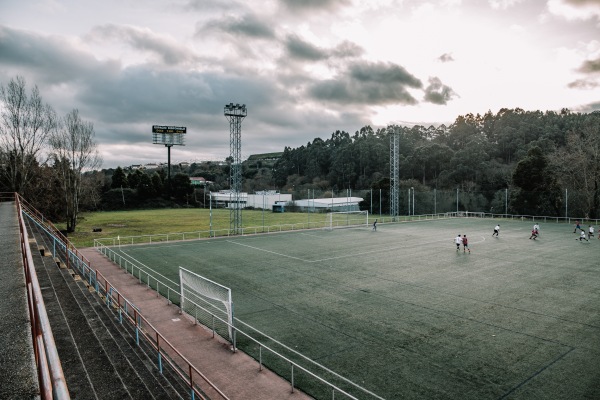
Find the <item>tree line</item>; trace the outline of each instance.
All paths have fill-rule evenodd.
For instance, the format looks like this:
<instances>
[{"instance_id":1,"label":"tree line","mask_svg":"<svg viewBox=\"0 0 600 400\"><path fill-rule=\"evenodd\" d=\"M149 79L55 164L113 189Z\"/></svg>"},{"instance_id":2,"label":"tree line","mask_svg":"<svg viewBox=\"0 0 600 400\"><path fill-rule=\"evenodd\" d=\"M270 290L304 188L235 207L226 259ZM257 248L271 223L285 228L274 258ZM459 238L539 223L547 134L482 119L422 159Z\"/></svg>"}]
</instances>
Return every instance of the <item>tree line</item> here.
<instances>
[{"instance_id":1,"label":"tree line","mask_svg":"<svg viewBox=\"0 0 600 400\"><path fill-rule=\"evenodd\" d=\"M375 130L367 125L352 135L343 131L335 131L327 141L319 138L297 148L286 148L272 171L272 182L277 187L311 188L339 190L344 189L383 189L386 194L390 189L390 134L399 135L399 169L401 193L412 187L420 194L435 190L440 193L457 191L479 197L471 211L486 211L502 209L499 205L507 202L509 213L535 215L564 216L567 200L571 205L569 214L598 219L600 208L600 111L589 113L574 113L566 109L556 112L527 111L518 109L502 109L495 114L490 111L484 114L459 116L450 126L390 126ZM389 198L384 198L383 204L389 204Z\"/></svg>"},{"instance_id":2,"label":"tree line","mask_svg":"<svg viewBox=\"0 0 600 400\"><path fill-rule=\"evenodd\" d=\"M437 204L472 211L504 211L515 214L585 217L598 218L600 214L600 112L578 113L564 109L560 111L527 111L518 108L460 116L450 125L409 127L392 125L374 130L368 125L352 134L335 130L327 140L319 137L297 148L285 147L276 161L247 160L242 164L243 190L248 192L271 189L293 194L295 199L310 196L329 197L346 193L360 193L365 200L361 207L376 212L388 214L390 193L390 134L399 135L400 200L404 204L411 201L406 191L411 189L421 212L433 212ZM42 99L36 86L28 92L24 78L16 77L5 86L0 86L0 190L19 192L55 221L67 221L67 230L75 230L79 210L121 209L183 206L206 207L208 192L229 188L229 167L227 163L205 162L173 167L174 175L169 183L163 169L149 171L123 168L101 169L92 123L83 120L76 109L61 118ZM202 177L211 183L205 188L195 191L188 180L192 175ZM460 191L460 201L454 195Z\"/></svg>"}]
</instances>

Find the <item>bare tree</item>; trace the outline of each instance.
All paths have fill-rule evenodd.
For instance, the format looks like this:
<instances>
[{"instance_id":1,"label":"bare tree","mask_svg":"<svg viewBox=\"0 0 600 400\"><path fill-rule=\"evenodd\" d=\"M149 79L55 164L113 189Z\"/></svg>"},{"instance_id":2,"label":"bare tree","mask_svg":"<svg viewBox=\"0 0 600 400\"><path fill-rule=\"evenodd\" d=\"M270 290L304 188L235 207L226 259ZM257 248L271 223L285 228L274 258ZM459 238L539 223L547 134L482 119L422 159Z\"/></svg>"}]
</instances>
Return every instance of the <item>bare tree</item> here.
<instances>
[{"instance_id":1,"label":"bare tree","mask_svg":"<svg viewBox=\"0 0 600 400\"><path fill-rule=\"evenodd\" d=\"M76 228L80 205L87 187L84 182L84 171L94 170L100 167L102 162L97 149L97 145L94 141L94 131L93 124L82 120L76 108L62 119L60 126L50 138L50 143L53 153L54 167L63 192L66 210L67 232L73 232Z\"/></svg>"},{"instance_id":2,"label":"bare tree","mask_svg":"<svg viewBox=\"0 0 600 400\"><path fill-rule=\"evenodd\" d=\"M0 85L0 177L9 190L24 194L31 183L38 165L49 135L56 127L56 115L53 109L42 101L38 88L35 85L28 96L24 77L17 76L16 79L11 79L7 86Z\"/></svg>"},{"instance_id":3,"label":"bare tree","mask_svg":"<svg viewBox=\"0 0 600 400\"><path fill-rule=\"evenodd\" d=\"M579 207L586 217L597 219L600 206L600 114L589 114L585 119L581 127L568 134L566 146L558 151L552 159L553 164L561 179L564 187L572 188L578 196L576 207L580 203Z\"/></svg>"}]
</instances>

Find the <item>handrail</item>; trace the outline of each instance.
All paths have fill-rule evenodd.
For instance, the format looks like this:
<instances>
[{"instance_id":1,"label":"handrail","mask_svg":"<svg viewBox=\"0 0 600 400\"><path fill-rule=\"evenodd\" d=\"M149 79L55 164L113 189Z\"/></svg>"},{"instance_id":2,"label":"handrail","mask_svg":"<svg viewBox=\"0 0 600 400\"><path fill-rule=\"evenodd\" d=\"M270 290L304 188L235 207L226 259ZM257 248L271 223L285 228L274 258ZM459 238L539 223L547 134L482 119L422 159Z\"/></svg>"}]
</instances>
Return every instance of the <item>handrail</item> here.
<instances>
[{"instance_id":1,"label":"handrail","mask_svg":"<svg viewBox=\"0 0 600 400\"><path fill-rule=\"evenodd\" d=\"M89 265L90 263L84 255L80 254L76 248L64 234L50 221L45 218L41 212L40 212L19 195L17 194L21 202L21 203L25 205L23 208L24 210L30 217L38 222L40 226L44 226L48 232L60 241L65 249L65 253L71 252L75 252L76 256L81 259ZM68 268L69 259L68 256L66 260Z\"/></svg>"},{"instance_id":2,"label":"handrail","mask_svg":"<svg viewBox=\"0 0 600 400\"><path fill-rule=\"evenodd\" d=\"M230 400L227 396L201 372L182 354L162 335L126 297L122 296L118 290L102 275L102 273L96 270L96 281L98 284L97 288L103 291L106 297L107 305L118 307L120 315L125 315L126 319L146 336L153 348L163 355L168 356L167 361L175 368L176 364L165 350L161 348L160 343L167 344L171 350L177 357L185 362L188 372L193 371L217 393L225 400ZM174 369L180 377L188 382L192 390L203 399L204 399L194 386L194 382L193 375L185 375L177 368ZM156 339L156 343L153 342L153 337L140 326L142 320L146 326L150 327L155 334ZM129 313L133 312L133 316Z\"/></svg>"},{"instance_id":3,"label":"handrail","mask_svg":"<svg viewBox=\"0 0 600 400\"><path fill-rule=\"evenodd\" d=\"M38 218L27 212L23 212L33 221L49 235L54 237L58 241L61 248L60 254L56 251L55 257L63 257L66 255L67 262L70 262L72 266L99 294L102 289L107 299L114 295L114 293L118 293L118 299L124 300L128 306L124 308L126 315L128 309L133 310L137 313L133 321L144 320L154 331L157 338L156 340L169 345L173 354L187 363L186 374L182 372L177 368L173 368L179 376L190 388L193 391L192 398L197 397L204 400L204 398L194 385L195 380L193 376L199 376L211 387L214 392L218 394L225 400L230 400L211 381L194 366L152 326L133 304L120 294L108 280L97 270L93 270L89 261L73 247L69 249L70 244L62 238L54 236L57 231L52 229L52 225L48 225L49 221ZM169 363L175 366L174 362L170 360L169 355L157 345L149 341L156 350L165 357ZM101 287L99 280L99 276L103 281L103 285ZM122 309L120 300L118 303ZM62 254L63 249L66 254ZM136 329L141 328L136 325ZM146 333L146 337L151 338ZM58 397L56 398L62 400L62 398Z\"/></svg>"},{"instance_id":4,"label":"handrail","mask_svg":"<svg viewBox=\"0 0 600 400\"><path fill-rule=\"evenodd\" d=\"M19 195L14 195L17 206L20 229L20 241L28 291L28 300L31 317L32 333L34 340L35 357L38 368L38 377L42 399L53 399L66 400L70 399L69 393L47 314L35 268L29 244L27 228L23 218Z\"/></svg>"},{"instance_id":5,"label":"handrail","mask_svg":"<svg viewBox=\"0 0 600 400\"><path fill-rule=\"evenodd\" d=\"M357 398L303 366L281 354L272 348L262 343L250 334L241 330L237 327L232 325L227 321L204 307L190 300L197 308L201 309L215 319L218 320L223 324L235 330L236 333L241 335L258 345L259 349L265 349L292 367L292 378L293 376L293 367L304 372L331 389L335 393L345 395L347 398L355 400ZM366 389L311 359L251 326L236 318L235 321L241 323L250 329L267 338L277 344L299 356L325 372L330 374L359 390L365 394L377 399L382 400L380 396ZM109 247L100 244L97 249L102 254L103 254L118 265L123 268L120 262L116 258L123 258L122 256ZM165 286L169 286L159 281L154 276L153 279ZM259 359L259 365L262 369L262 361ZM170 288L170 289L179 293L179 290ZM142 270L138 265L137 267L140 271ZM149 272L143 271L149 276ZM190 316L196 320L196 316ZM293 377L291 385L293 386ZM131 261L128 262L133 265Z\"/></svg>"}]
</instances>

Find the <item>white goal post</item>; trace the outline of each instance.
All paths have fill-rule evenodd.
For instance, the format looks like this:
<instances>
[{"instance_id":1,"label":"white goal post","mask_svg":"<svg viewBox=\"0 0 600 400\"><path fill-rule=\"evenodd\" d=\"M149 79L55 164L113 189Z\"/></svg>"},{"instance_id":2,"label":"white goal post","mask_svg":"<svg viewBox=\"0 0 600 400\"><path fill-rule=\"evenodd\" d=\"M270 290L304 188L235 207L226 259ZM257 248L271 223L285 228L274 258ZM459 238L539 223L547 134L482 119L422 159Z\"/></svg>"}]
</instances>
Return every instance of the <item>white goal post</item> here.
<instances>
[{"instance_id":1,"label":"white goal post","mask_svg":"<svg viewBox=\"0 0 600 400\"><path fill-rule=\"evenodd\" d=\"M362 211L331 212L327 213L327 217L325 225L325 229L331 230L337 228L353 226L369 226L369 215L368 211L364 210Z\"/></svg>"},{"instance_id":2,"label":"white goal post","mask_svg":"<svg viewBox=\"0 0 600 400\"><path fill-rule=\"evenodd\" d=\"M193 317L201 323L216 330L220 335L229 340L235 345L233 334L233 304L232 300L231 289L195 273L184 268L180 267L179 270L181 297L181 309ZM215 314L219 319L212 318ZM220 319L228 322L226 323L218 320Z\"/></svg>"},{"instance_id":3,"label":"white goal post","mask_svg":"<svg viewBox=\"0 0 600 400\"><path fill-rule=\"evenodd\" d=\"M459 211L457 212L447 212L446 215L448 217L457 217L462 218L460 217L473 218L484 218L486 213L482 212L475 212L463 211Z\"/></svg>"}]
</instances>

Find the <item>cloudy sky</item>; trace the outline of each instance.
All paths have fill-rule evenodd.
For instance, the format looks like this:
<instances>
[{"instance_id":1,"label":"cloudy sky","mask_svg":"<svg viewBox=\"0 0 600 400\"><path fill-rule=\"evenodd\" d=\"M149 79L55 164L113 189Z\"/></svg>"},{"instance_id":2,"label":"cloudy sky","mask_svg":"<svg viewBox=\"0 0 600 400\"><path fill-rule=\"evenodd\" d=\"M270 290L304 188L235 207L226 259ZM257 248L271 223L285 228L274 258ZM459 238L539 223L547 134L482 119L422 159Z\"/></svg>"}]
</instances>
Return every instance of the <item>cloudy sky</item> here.
<instances>
[{"instance_id":1,"label":"cloudy sky","mask_svg":"<svg viewBox=\"0 0 600 400\"><path fill-rule=\"evenodd\" d=\"M44 99L62 116L76 107L84 119L93 123L105 167L166 161L166 148L152 144L151 125L187 126L186 146L172 147L172 161L222 160L229 155L229 123L222 113L225 103L247 104L248 115L242 124L242 157L300 146L318 137L328 139L335 130L356 131L367 124L377 129L391 124L412 125L450 124L459 115L519 107L528 110L558 110L565 108L581 112L600 110L600 0L256 0L252 1L222 0L1 0L0 5L0 83L4 85L19 74L30 86L37 85Z\"/></svg>"}]
</instances>

